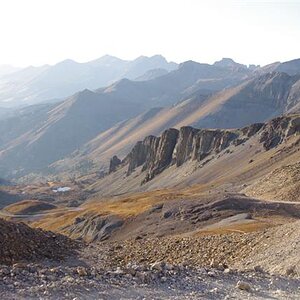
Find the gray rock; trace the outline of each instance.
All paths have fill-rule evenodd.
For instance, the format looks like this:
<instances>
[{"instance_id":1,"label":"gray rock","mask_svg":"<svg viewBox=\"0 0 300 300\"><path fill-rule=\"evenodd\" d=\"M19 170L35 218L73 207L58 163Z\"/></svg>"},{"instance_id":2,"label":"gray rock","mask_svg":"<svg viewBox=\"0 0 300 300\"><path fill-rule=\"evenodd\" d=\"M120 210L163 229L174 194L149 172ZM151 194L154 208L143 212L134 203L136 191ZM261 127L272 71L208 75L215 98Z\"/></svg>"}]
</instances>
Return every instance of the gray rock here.
<instances>
[{"instance_id":1,"label":"gray rock","mask_svg":"<svg viewBox=\"0 0 300 300\"><path fill-rule=\"evenodd\" d=\"M251 287L250 284L243 281L238 281L236 287L241 290L243 290L249 292L251 291Z\"/></svg>"},{"instance_id":2,"label":"gray rock","mask_svg":"<svg viewBox=\"0 0 300 300\"><path fill-rule=\"evenodd\" d=\"M121 165L122 162L121 161L117 156L113 156L110 161L109 169L109 173L115 172L118 166Z\"/></svg>"}]
</instances>

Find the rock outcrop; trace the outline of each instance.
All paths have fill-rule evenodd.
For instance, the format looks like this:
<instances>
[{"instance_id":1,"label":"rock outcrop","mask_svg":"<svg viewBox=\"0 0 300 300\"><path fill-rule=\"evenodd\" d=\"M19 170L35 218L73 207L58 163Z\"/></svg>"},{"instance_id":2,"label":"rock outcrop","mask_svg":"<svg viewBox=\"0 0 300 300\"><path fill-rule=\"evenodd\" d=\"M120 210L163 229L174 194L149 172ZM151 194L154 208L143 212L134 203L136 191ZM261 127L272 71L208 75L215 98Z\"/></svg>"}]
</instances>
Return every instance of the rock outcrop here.
<instances>
[{"instance_id":1,"label":"rock outcrop","mask_svg":"<svg viewBox=\"0 0 300 300\"><path fill-rule=\"evenodd\" d=\"M259 141L267 151L284 141L287 137L300 132L300 115L290 115L276 118L265 124L261 123L256 123L240 129L225 130L219 129L199 129L188 126L181 127L179 130L172 128L164 131L160 137L148 136L142 141L137 142L131 151L122 162L118 161L118 165L127 166L127 177L138 167L142 166L141 171L145 173L145 177L142 183L148 182L168 167L175 164L178 168L188 161L201 161L211 154L217 154L232 145L237 146L245 142L254 135L259 134ZM113 160L116 161L113 157L111 164Z\"/></svg>"},{"instance_id":2,"label":"rock outcrop","mask_svg":"<svg viewBox=\"0 0 300 300\"><path fill-rule=\"evenodd\" d=\"M85 216L76 218L73 224L65 228L69 235L73 238L82 238L89 242L96 241L101 241L105 240L109 238L113 232L122 226L124 222L120 217L112 215L104 216L99 216Z\"/></svg>"},{"instance_id":3,"label":"rock outcrop","mask_svg":"<svg viewBox=\"0 0 300 300\"><path fill-rule=\"evenodd\" d=\"M117 167L123 162L116 156L113 156L110 161L109 169L109 173L111 173L115 171L116 171Z\"/></svg>"},{"instance_id":4,"label":"rock outcrop","mask_svg":"<svg viewBox=\"0 0 300 300\"><path fill-rule=\"evenodd\" d=\"M130 175L135 169L136 168L142 165L143 165L143 170L145 170L149 167L147 163L148 162L150 163L154 158L156 154L158 147L160 139L160 137L150 136L148 136L142 141L137 142L130 153L127 156L124 160L123 163L128 164L127 176L128 175Z\"/></svg>"},{"instance_id":5,"label":"rock outcrop","mask_svg":"<svg viewBox=\"0 0 300 300\"><path fill-rule=\"evenodd\" d=\"M264 125L261 131L260 140L266 150L268 150L276 146L284 141L288 137L292 135L300 132L300 118L299 114L294 116L289 116L279 117L272 120Z\"/></svg>"},{"instance_id":6,"label":"rock outcrop","mask_svg":"<svg viewBox=\"0 0 300 300\"><path fill-rule=\"evenodd\" d=\"M171 128L163 132L160 139L158 145L156 153L155 151L155 156L153 156L148 165L148 171L144 181L146 182L150 180L156 175L160 173L171 164L173 152L178 139L179 131L175 129Z\"/></svg>"}]
</instances>

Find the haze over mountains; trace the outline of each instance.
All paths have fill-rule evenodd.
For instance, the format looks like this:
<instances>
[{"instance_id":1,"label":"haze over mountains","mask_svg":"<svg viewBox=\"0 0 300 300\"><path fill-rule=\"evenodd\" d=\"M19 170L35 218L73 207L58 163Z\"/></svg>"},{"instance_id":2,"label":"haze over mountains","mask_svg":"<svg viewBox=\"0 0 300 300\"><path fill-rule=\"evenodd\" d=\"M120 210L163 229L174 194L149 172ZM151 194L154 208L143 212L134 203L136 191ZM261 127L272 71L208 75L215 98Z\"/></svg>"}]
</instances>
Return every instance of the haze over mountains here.
<instances>
[{"instance_id":1,"label":"haze over mountains","mask_svg":"<svg viewBox=\"0 0 300 300\"><path fill-rule=\"evenodd\" d=\"M178 128L189 125L202 128L234 128L241 127L257 122L264 122L283 113L299 112L300 86L300 71L299 60L282 63L275 63L261 68L253 65L249 67L235 62L227 57L211 65L188 61L179 65L169 63L159 55L150 58L142 57L130 62L107 56L85 64L80 64L67 60L52 67L46 66L36 69L26 69L11 74L10 80L21 81L24 75L32 80L24 83L26 92L30 93L34 90L40 90L29 102L41 102L57 97L52 92L63 94L72 89L83 90L58 103L43 103L14 110L10 115L6 109L0 121L0 171L3 178L18 178L31 174L81 174L88 172L107 169L110 157L116 155L124 157L138 140L143 140L146 135L159 135L166 129L171 127ZM112 81L116 81L106 87L100 86ZM123 77L132 78L136 80L124 79L116 80ZM88 90L91 85L99 89ZM65 91L60 90L57 84L61 85Z\"/></svg>"},{"instance_id":2,"label":"haze over mountains","mask_svg":"<svg viewBox=\"0 0 300 300\"><path fill-rule=\"evenodd\" d=\"M117 291L116 300L131 286L136 289L141 282L148 289L169 291L161 299L170 299L169 289L182 299L178 291L189 291L183 298L190 299L190 280L195 280L195 291L202 291L194 299L203 298L203 285L200 289L198 283L217 282L217 291L222 290L220 299L228 294L244 300L246 292L285 300L292 294L299 299L299 262L300 172L300 75L299 60L273 64L264 67L246 66L225 58L211 65L187 61L170 70L149 66L149 70L137 77L137 70L131 69L133 80L124 78L93 90L85 88L60 101L42 101L38 104L0 110L0 198L0 226L3 234L2 243L9 246L2 251L2 263L13 266L1 267L1 274L24 274L21 276L4 276L0 284L0 294L9 299L19 292L31 298L33 289L36 297L52 296L56 299L87 295L91 299L91 289L103 295L103 282L107 283L108 298L112 298L111 287L119 280L124 292ZM281 274L282 284L276 279L276 285L270 293L270 278L275 278L273 272ZM128 299L137 299L136 294L130 293ZM170 289L170 284L179 283L179 287ZM258 288L259 280L267 282ZM29 239L32 250L25 246ZM209 284L209 299L213 295ZM49 84L47 94L54 87ZM51 260L61 260L52 265ZM144 290L139 293L145 298ZM182 284L183 277L187 284Z\"/></svg>"},{"instance_id":3,"label":"haze over mountains","mask_svg":"<svg viewBox=\"0 0 300 300\"><path fill-rule=\"evenodd\" d=\"M112 56L107 55L95 60L84 63L79 63L69 59L60 62L53 66L47 65L39 67L29 67L24 69L18 70L2 72L0 67L0 106L12 107L19 105L25 105L60 99L85 88L92 89L103 87L123 78L134 79L143 75L148 71L158 69L162 69L167 72L176 69L177 64L172 62L167 62L165 58L159 55L148 57L142 56L132 61L123 60Z\"/></svg>"}]
</instances>

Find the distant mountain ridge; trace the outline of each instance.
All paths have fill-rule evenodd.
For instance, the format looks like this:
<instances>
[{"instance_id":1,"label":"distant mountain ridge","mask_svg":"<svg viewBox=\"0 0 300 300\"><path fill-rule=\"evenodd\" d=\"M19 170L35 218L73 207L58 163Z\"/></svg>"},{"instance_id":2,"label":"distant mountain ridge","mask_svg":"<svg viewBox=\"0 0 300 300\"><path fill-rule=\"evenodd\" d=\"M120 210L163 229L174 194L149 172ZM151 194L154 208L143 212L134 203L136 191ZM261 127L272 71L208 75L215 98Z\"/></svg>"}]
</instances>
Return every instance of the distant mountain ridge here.
<instances>
[{"instance_id":1,"label":"distant mountain ridge","mask_svg":"<svg viewBox=\"0 0 300 300\"><path fill-rule=\"evenodd\" d=\"M60 171L67 170L69 165L73 166L80 165L83 160L93 161L97 165L103 164L107 166L110 157L117 154L122 160L136 142L149 135L159 135L168 128L172 127L178 129L183 126L192 126L198 128L220 128L227 129L243 127L253 123L265 122L274 117L284 114L296 112L300 112L300 76L290 76L285 73L274 72L269 73L247 80L239 85L219 92L211 95L203 95L201 90L190 95L171 107L153 109L134 118L117 124L108 130L100 134L71 155L63 160L54 163L53 167Z\"/></svg>"},{"instance_id":2,"label":"distant mountain ridge","mask_svg":"<svg viewBox=\"0 0 300 300\"><path fill-rule=\"evenodd\" d=\"M72 153L106 130L118 123L136 116L151 108L171 106L196 91L204 95L204 96L239 83L248 78L249 71L245 70L233 70L190 61L180 65L177 69L159 77L146 81L132 81L128 79L123 79L103 88L93 91L86 89L73 95L60 104L42 104L24 109L24 113L13 118L6 119L0 122L0 162L0 172L4 174L11 168L18 174L25 174L30 170L40 170ZM67 63L72 65L73 61Z\"/></svg>"},{"instance_id":3,"label":"distant mountain ridge","mask_svg":"<svg viewBox=\"0 0 300 300\"><path fill-rule=\"evenodd\" d=\"M106 55L98 59L85 63L79 63L69 59L63 61L51 66L47 65L40 67L29 67L7 75L0 78L0 106L12 106L33 104L53 99L62 99L70 95L83 89L94 89L108 85L123 78L134 79L144 74L150 70L159 68L171 71L177 68L177 64L172 62L167 62L165 58L160 55L156 55L151 57L141 56L134 60L130 61L123 60L109 55Z\"/></svg>"},{"instance_id":4,"label":"distant mountain ridge","mask_svg":"<svg viewBox=\"0 0 300 300\"><path fill-rule=\"evenodd\" d=\"M99 170L107 167L108 158L115 154L122 156L138 141L149 135L159 135L166 129L172 127L192 126L200 128L234 128L241 127L257 122L264 122L283 113L300 112L300 84L299 75L292 76L282 72L274 71L269 72L277 63L266 71L261 68L247 67L237 63L230 59L224 59L216 65L202 64L190 61L181 64L174 70L149 80L137 81L122 79L108 86L92 90L84 89L60 103L34 105L18 110L14 117L0 119L0 173L2 177L10 179L26 176L31 173L38 174L58 174L62 172L66 175ZM119 59L109 57L105 57L91 63L110 65ZM63 63L72 66L74 62L68 61ZM159 57L154 59L161 61Z\"/></svg>"}]
</instances>

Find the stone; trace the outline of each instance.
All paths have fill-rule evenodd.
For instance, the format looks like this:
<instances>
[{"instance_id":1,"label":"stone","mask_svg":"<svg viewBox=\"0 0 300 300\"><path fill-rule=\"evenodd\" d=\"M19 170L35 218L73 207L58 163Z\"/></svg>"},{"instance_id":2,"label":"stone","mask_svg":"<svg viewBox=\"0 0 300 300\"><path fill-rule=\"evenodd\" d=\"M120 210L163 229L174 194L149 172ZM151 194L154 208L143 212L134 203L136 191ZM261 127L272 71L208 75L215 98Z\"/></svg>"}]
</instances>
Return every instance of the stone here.
<instances>
[{"instance_id":1,"label":"stone","mask_svg":"<svg viewBox=\"0 0 300 300\"><path fill-rule=\"evenodd\" d=\"M255 268L253 268L255 272L262 273L264 272L263 268L259 265L255 266L253 267Z\"/></svg>"},{"instance_id":2,"label":"stone","mask_svg":"<svg viewBox=\"0 0 300 300\"><path fill-rule=\"evenodd\" d=\"M88 275L87 271L85 267L80 266L78 267L77 268L77 274L80 276L87 276Z\"/></svg>"},{"instance_id":3,"label":"stone","mask_svg":"<svg viewBox=\"0 0 300 300\"><path fill-rule=\"evenodd\" d=\"M165 266L165 263L161 261L158 261L156 262L152 264L151 263L150 269L152 270L163 271Z\"/></svg>"},{"instance_id":4,"label":"stone","mask_svg":"<svg viewBox=\"0 0 300 300\"><path fill-rule=\"evenodd\" d=\"M289 136L300 132L300 118L296 117L284 117L276 118L265 124L258 123L239 129L234 130L206 129L198 129L188 126L183 126L179 130L172 128L165 130L160 137L152 136L148 136L142 141L138 141L123 161L115 156L110 160L110 172L114 171L120 164L128 166L126 174L128 177L137 167L142 166L142 173L144 170L146 174L141 184L143 184L151 180L170 166L175 164L178 167L189 160L195 160L200 161L204 160L207 156L217 154L224 150L230 146L237 146L245 142L254 135L257 134L260 142L267 151L276 146ZM227 149L227 153L232 153L233 149ZM208 162L203 161L202 165ZM254 160L249 160L250 164Z\"/></svg>"},{"instance_id":5,"label":"stone","mask_svg":"<svg viewBox=\"0 0 300 300\"><path fill-rule=\"evenodd\" d=\"M208 271L207 274L209 277L215 277L216 275L217 274L213 271Z\"/></svg>"},{"instance_id":6,"label":"stone","mask_svg":"<svg viewBox=\"0 0 300 300\"><path fill-rule=\"evenodd\" d=\"M120 275L125 273L124 272L120 267L119 267L117 267L115 272L113 273L118 274Z\"/></svg>"},{"instance_id":7,"label":"stone","mask_svg":"<svg viewBox=\"0 0 300 300\"><path fill-rule=\"evenodd\" d=\"M293 265L293 266L288 267L286 270L286 275L288 276L292 276L296 275L296 266Z\"/></svg>"},{"instance_id":8,"label":"stone","mask_svg":"<svg viewBox=\"0 0 300 300\"><path fill-rule=\"evenodd\" d=\"M243 290L249 292L251 291L251 287L249 283L242 281L238 281L236 287L241 290Z\"/></svg>"},{"instance_id":9,"label":"stone","mask_svg":"<svg viewBox=\"0 0 300 300\"><path fill-rule=\"evenodd\" d=\"M213 259L215 258L212 258L210 262L210 266L209 264L210 268L217 268L219 264Z\"/></svg>"},{"instance_id":10,"label":"stone","mask_svg":"<svg viewBox=\"0 0 300 300\"><path fill-rule=\"evenodd\" d=\"M27 268L27 264L25 263L19 262L14 264L13 263L13 268L23 269Z\"/></svg>"},{"instance_id":11,"label":"stone","mask_svg":"<svg viewBox=\"0 0 300 300\"><path fill-rule=\"evenodd\" d=\"M120 166L122 162L116 155L112 157L110 161L109 168L109 173L115 172L117 170L118 166Z\"/></svg>"}]
</instances>

